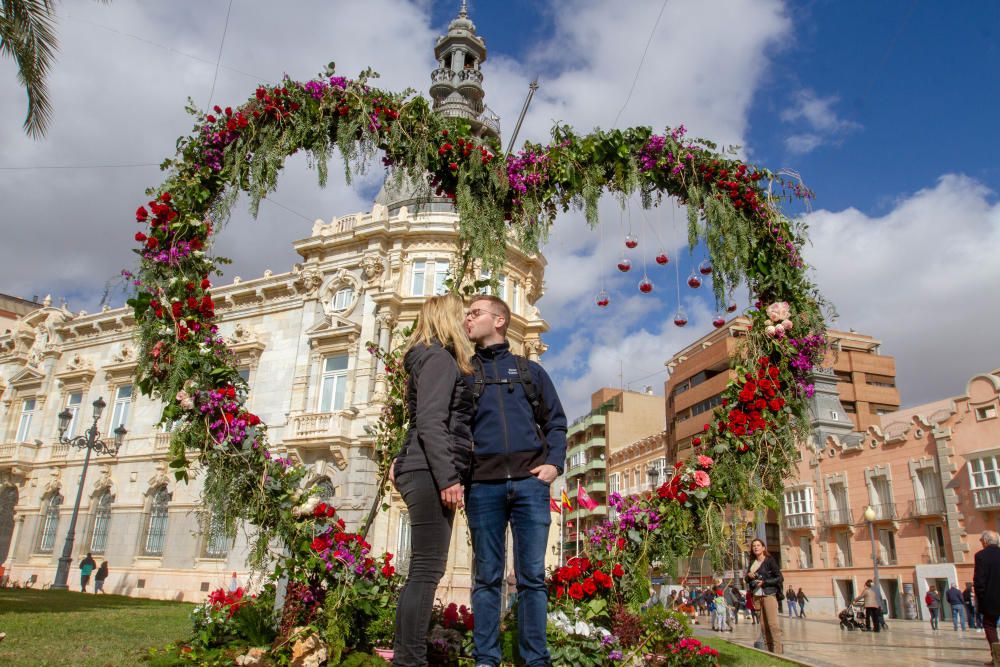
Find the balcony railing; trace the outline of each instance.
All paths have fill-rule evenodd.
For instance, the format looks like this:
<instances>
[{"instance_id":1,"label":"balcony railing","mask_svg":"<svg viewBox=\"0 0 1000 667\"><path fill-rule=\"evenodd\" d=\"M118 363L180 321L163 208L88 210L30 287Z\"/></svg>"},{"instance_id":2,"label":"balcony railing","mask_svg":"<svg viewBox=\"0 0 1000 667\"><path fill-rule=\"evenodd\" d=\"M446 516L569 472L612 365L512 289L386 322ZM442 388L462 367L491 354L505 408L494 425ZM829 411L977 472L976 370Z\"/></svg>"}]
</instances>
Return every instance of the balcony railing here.
<instances>
[{"instance_id":1,"label":"balcony railing","mask_svg":"<svg viewBox=\"0 0 1000 667\"><path fill-rule=\"evenodd\" d=\"M161 432L154 435L154 452L159 453L168 451L172 434L168 432L166 433Z\"/></svg>"},{"instance_id":2,"label":"balcony railing","mask_svg":"<svg viewBox=\"0 0 1000 667\"><path fill-rule=\"evenodd\" d=\"M336 437L349 438L353 416L347 411L320 413L308 413L290 417L290 434L286 436L285 440L304 440Z\"/></svg>"},{"instance_id":3,"label":"balcony railing","mask_svg":"<svg viewBox=\"0 0 1000 667\"><path fill-rule=\"evenodd\" d=\"M972 489L974 504L977 509L987 509L1000 508L1000 486Z\"/></svg>"},{"instance_id":4,"label":"balcony railing","mask_svg":"<svg viewBox=\"0 0 1000 667\"><path fill-rule=\"evenodd\" d=\"M939 497L927 497L917 499L910 501L910 514L915 517L939 516L944 514L945 508L943 498Z\"/></svg>"},{"instance_id":5,"label":"balcony railing","mask_svg":"<svg viewBox=\"0 0 1000 667\"><path fill-rule=\"evenodd\" d=\"M815 513L804 513L802 514L791 514L785 515L785 522L786 528L791 530L798 529L807 529L815 527Z\"/></svg>"},{"instance_id":6,"label":"balcony railing","mask_svg":"<svg viewBox=\"0 0 1000 667\"><path fill-rule=\"evenodd\" d=\"M853 524L853 511L849 508L843 509L834 509L824 512L822 516L822 522L828 526L845 526Z\"/></svg>"},{"instance_id":7,"label":"balcony railing","mask_svg":"<svg viewBox=\"0 0 1000 667\"><path fill-rule=\"evenodd\" d=\"M871 506L875 514L874 521L892 521L898 519L895 503L890 502Z\"/></svg>"}]
</instances>

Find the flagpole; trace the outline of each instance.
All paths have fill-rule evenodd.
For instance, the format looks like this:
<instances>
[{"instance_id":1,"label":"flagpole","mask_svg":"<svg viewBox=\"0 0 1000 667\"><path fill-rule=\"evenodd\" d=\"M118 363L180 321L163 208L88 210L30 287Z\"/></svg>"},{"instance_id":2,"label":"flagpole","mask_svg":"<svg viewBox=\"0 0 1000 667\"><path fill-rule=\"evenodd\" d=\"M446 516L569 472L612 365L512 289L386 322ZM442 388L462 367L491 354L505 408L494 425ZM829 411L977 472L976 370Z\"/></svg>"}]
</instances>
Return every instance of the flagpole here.
<instances>
[{"instance_id":1,"label":"flagpole","mask_svg":"<svg viewBox=\"0 0 1000 667\"><path fill-rule=\"evenodd\" d=\"M560 567L564 565L564 553L565 533L565 509L561 507L561 498L560 500L560 521L561 525L559 547L559 565ZM562 492L565 493L565 486Z\"/></svg>"},{"instance_id":2,"label":"flagpole","mask_svg":"<svg viewBox=\"0 0 1000 667\"><path fill-rule=\"evenodd\" d=\"M580 557L580 533L581 527L582 515L577 519L576 528L576 557ZM578 477L577 494L577 509L579 510L580 505L579 501L580 493L580 481Z\"/></svg>"}]
</instances>

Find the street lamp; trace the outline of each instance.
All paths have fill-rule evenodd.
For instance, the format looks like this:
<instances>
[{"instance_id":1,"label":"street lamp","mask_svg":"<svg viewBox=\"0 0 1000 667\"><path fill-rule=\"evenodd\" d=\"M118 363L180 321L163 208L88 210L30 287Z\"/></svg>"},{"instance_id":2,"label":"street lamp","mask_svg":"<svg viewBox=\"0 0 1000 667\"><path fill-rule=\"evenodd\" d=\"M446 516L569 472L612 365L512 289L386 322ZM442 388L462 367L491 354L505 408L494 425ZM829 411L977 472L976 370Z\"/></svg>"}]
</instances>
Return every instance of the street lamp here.
<instances>
[{"instance_id":1,"label":"street lamp","mask_svg":"<svg viewBox=\"0 0 1000 667\"><path fill-rule=\"evenodd\" d=\"M650 480L652 488L655 491L657 488L657 482L659 474L659 470L654 466L647 469L647 474Z\"/></svg>"},{"instance_id":2,"label":"street lamp","mask_svg":"<svg viewBox=\"0 0 1000 667\"><path fill-rule=\"evenodd\" d=\"M874 587L878 609L878 617L877 622L881 624L882 620L882 602L880 590L878 560L876 553L875 541L873 523L877 516L877 514L873 507L869 504L864 511L864 517L868 524L870 540L872 552L872 558L874 573Z\"/></svg>"},{"instance_id":3,"label":"street lamp","mask_svg":"<svg viewBox=\"0 0 1000 667\"><path fill-rule=\"evenodd\" d=\"M79 482L78 489L65 541L62 555L59 559L53 589L68 590L67 584L72 554L76 524L91 453L106 454L115 457L122 446L127 431L121 424L114 431L114 440L110 444L97 438L100 434L96 426L107 403L100 397L93 404L94 412L92 426L85 434L67 439L64 434L73 418L73 414L68 408L59 414L59 443L87 450Z\"/></svg>"}]
</instances>

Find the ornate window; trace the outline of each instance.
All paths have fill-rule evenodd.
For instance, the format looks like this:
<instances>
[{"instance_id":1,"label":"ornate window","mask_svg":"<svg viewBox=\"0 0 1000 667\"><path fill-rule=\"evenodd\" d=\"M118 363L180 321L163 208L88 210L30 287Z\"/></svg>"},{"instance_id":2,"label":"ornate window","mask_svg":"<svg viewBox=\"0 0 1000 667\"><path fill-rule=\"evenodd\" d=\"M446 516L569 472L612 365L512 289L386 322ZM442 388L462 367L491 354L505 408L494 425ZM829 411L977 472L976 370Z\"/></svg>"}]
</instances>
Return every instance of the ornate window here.
<instances>
[{"instance_id":1,"label":"ornate window","mask_svg":"<svg viewBox=\"0 0 1000 667\"><path fill-rule=\"evenodd\" d=\"M82 404L82 400L83 396L82 392L75 392L67 395L66 408L72 415L70 423L65 433L65 438L71 438L76 437L79 420L80 408Z\"/></svg>"},{"instance_id":2,"label":"ornate window","mask_svg":"<svg viewBox=\"0 0 1000 667\"><path fill-rule=\"evenodd\" d=\"M36 398L27 398L22 401L22 407L16 438L16 442L27 442L30 431L32 419L36 410Z\"/></svg>"},{"instance_id":3,"label":"ornate window","mask_svg":"<svg viewBox=\"0 0 1000 667\"><path fill-rule=\"evenodd\" d=\"M93 518L89 551L96 554L102 554L106 552L108 534L111 517L112 494L110 489L105 489L95 503L94 517Z\"/></svg>"},{"instance_id":4,"label":"ornate window","mask_svg":"<svg viewBox=\"0 0 1000 667\"><path fill-rule=\"evenodd\" d=\"M56 538L56 533L59 520L60 509L63 501L63 497L58 492L49 497L44 511L42 514L42 527L38 547L38 551L44 553L52 553Z\"/></svg>"},{"instance_id":5,"label":"ornate window","mask_svg":"<svg viewBox=\"0 0 1000 667\"><path fill-rule=\"evenodd\" d=\"M109 432L111 432L119 426L126 425L128 419L133 390L132 384L117 386L112 414L112 420L110 424Z\"/></svg>"},{"instance_id":6,"label":"ornate window","mask_svg":"<svg viewBox=\"0 0 1000 667\"><path fill-rule=\"evenodd\" d=\"M152 495L147 521L143 551L144 555L151 556L162 556L168 525L168 506L170 499L166 486L160 486Z\"/></svg>"},{"instance_id":7,"label":"ornate window","mask_svg":"<svg viewBox=\"0 0 1000 667\"><path fill-rule=\"evenodd\" d=\"M348 309L354 298L354 289L350 286L346 286L337 290L334 295L332 308L334 312L340 312Z\"/></svg>"},{"instance_id":8,"label":"ornate window","mask_svg":"<svg viewBox=\"0 0 1000 667\"><path fill-rule=\"evenodd\" d=\"M347 355L337 355L324 358L323 373L321 383L321 390L319 412L331 412L343 409L346 395L348 359Z\"/></svg>"},{"instance_id":9,"label":"ornate window","mask_svg":"<svg viewBox=\"0 0 1000 667\"><path fill-rule=\"evenodd\" d=\"M449 266L447 260L430 260L421 259L413 261L411 292L411 296L440 295L446 292L444 284L448 274Z\"/></svg>"},{"instance_id":10,"label":"ornate window","mask_svg":"<svg viewBox=\"0 0 1000 667\"><path fill-rule=\"evenodd\" d=\"M213 559L221 559L227 556L229 549L229 540L226 534L224 523L221 516L213 513L208 520L208 529L204 540L203 557Z\"/></svg>"}]
</instances>

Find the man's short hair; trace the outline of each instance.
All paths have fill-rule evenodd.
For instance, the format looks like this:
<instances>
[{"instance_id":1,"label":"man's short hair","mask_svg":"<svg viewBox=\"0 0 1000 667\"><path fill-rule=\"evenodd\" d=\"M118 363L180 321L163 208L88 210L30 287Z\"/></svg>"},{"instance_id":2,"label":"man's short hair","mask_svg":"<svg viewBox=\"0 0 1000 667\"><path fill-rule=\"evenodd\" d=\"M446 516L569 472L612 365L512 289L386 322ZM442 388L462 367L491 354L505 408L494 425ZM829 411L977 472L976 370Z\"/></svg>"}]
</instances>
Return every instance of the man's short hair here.
<instances>
[{"instance_id":1,"label":"man's short hair","mask_svg":"<svg viewBox=\"0 0 1000 667\"><path fill-rule=\"evenodd\" d=\"M997 531L989 530L985 530L981 535L981 540L987 545L991 545L995 546L1000 545L1000 535Z\"/></svg>"},{"instance_id":2,"label":"man's short hair","mask_svg":"<svg viewBox=\"0 0 1000 667\"><path fill-rule=\"evenodd\" d=\"M493 307L497 309L497 314L503 316L504 320L504 324L501 331L501 335L506 336L507 329L510 323L511 312L509 307L505 301L501 298L491 294L482 294L473 296L471 302L485 301L490 302Z\"/></svg>"}]
</instances>

